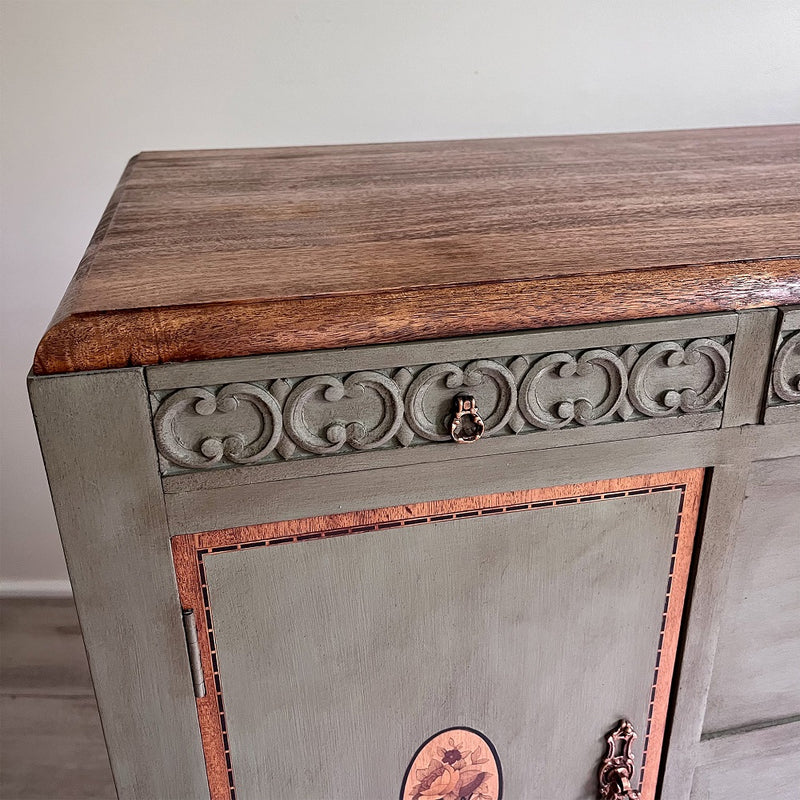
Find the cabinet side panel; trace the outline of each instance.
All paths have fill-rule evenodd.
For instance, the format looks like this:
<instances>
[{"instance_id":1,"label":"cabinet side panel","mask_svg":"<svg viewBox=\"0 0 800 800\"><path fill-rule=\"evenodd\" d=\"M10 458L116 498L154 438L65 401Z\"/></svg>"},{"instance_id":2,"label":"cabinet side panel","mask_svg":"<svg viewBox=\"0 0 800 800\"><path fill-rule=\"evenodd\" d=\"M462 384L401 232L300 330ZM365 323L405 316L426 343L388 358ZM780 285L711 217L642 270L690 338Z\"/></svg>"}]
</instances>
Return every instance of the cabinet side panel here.
<instances>
[{"instance_id":1,"label":"cabinet side panel","mask_svg":"<svg viewBox=\"0 0 800 800\"><path fill-rule=\"evenodd\" d=\"M715 467L712 474L701 527L702 535L696 553L696 567L683 638L684 642L680 662L661 791L661 800L686 800L690 793L692 777L696 763L720 623L724 594L729 575L734 531L744 497L749 466L724 465Z\"/></svg>"},{"instance_id":2,"label":"cabinet side panel","mask_svg":"<svg viewBox=\"0 0 800 800\"><path fill-rule=\"evenodd\" d=\"M119 800L181 800L208 797L208 787L198 733L195 707L154 446L152 442L147 394L141 369L31 379L29 390L59 527L85 642Z\"/></svg>"},{"instance_id":3,"label":"cabinet side panel","mask_svg":"<svg viewBox=\"0 0 800 800\"><path fill-rule=\"evenodd\" d=\"M800 457L757 462L752 466L746 497L737 529L731 577L725 602L716 658L710 687L704 727L705 734L758 726L800 715Z\"/></svg>"}]
</instances>

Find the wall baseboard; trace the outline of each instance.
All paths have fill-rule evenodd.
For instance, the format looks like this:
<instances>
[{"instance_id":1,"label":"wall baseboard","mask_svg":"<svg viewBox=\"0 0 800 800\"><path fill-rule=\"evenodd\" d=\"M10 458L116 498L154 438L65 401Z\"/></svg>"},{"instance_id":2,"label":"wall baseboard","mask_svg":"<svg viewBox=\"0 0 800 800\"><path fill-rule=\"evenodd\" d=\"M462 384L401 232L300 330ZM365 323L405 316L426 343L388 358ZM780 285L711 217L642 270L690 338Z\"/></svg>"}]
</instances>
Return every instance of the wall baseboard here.
<instances>
[{"instance_id":1,"label":"wall baseboard","mask_svg":"<svg viewBox=\"0 0 800 800\"><path fill-rule=\"evenodd\" d=\"M71 596L72 592L70 583L68 579L43 580L30 580L0 579L0 598L16 598L39 597L66 598Z\"/></svg>"}]
</instances>

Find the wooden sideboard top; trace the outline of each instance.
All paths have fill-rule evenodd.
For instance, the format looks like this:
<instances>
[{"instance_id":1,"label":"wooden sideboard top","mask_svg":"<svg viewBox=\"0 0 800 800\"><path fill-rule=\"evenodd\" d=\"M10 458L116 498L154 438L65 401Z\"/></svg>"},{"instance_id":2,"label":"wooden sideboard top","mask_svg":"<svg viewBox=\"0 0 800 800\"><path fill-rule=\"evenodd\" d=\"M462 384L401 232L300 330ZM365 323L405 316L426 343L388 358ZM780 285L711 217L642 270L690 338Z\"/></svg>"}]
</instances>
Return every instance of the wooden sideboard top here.
<instances>
[{"instance_id":1,"label":"wooden sideboard top","mask_svg":"<svg viewBox=\"0 0 800 800\"><path fill-rule=\"evenodd\" d=\"M411 340L796 303L800 302L800 125L648 133L344 146L142 153L129 162L86 253L35 355L34 372L42 374Z\"/></svg>"}]
</instances>

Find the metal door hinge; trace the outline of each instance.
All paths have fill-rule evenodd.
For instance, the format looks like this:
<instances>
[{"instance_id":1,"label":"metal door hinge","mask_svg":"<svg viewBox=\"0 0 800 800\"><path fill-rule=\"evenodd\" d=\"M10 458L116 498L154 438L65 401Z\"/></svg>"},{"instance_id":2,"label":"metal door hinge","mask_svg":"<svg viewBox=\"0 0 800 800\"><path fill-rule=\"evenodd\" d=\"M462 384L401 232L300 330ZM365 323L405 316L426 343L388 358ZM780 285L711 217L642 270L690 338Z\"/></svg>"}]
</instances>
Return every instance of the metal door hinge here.
<instances>
[{"instance_id":1,"label":"metal door hinge","mask_svg":"<svg viewBox=\"0 0 800 800\"><path fill-rule=\"evenodd\" d=\"M195 697L200 698L206 696L206 690L203 671L198 639L197 629L194 610L189 609L183 609L182 614L183 623Z\"/></svg>"},{"instance_id":2,"label":"metal door hinge","mask_svg":"<svg viewBox=\"0 0 800 800\"><path fill-rule=\"evenodd\" d=\"M631 782L634 772L634 764L631 748L634 741L637 737L635 730L628 720L621 720L618 727L607 736L607 751L606 756L601 765L599 775L600 800L640 800L640 793L631 787Z\"/></svg>"}]
</instances>

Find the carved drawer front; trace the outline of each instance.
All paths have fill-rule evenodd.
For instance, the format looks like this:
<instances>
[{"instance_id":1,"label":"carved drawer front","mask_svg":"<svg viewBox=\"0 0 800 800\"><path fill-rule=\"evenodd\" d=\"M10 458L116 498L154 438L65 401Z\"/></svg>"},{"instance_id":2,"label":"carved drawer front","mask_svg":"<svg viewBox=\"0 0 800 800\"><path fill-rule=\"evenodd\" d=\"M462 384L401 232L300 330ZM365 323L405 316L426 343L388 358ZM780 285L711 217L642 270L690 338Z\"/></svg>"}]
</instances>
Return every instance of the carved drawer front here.
<instances>
[{"instance_id":1,"label":"carved drawer front","mask_svg":"<svg viewBox=\"0 0 800 800\"><path fill-rule=\"evenodd\" d=\"M720 427L735 340L736 314L729 314L469 339L157 367L148 369L156 441L167 491L231 483L231 477L218 474L247 467L248 482L461 457L467 445L475 455ZM465 436L455 421L461 398L470 398L479 412L480 431Z\"/></svg>"},{"instance_id":2,"label":"carved drawer front","mask_svg":"<svg viewBox=\"0 0 800 800\"><path fill-rule=\"evenodd\" d=\"M703 479L703 470L689 470L551 488L465 498L177 536L171 540L181 600L188 621L200 727L212 800L351 800L355 798L478 800L562 797L580 800L601 796L655 798L674 666ZM630 795L617 791L628 780Z\"/></svg>"}]
</instances>

